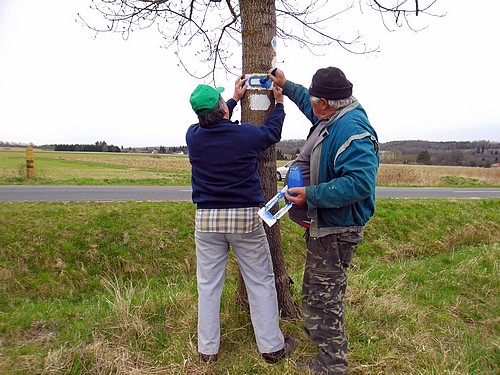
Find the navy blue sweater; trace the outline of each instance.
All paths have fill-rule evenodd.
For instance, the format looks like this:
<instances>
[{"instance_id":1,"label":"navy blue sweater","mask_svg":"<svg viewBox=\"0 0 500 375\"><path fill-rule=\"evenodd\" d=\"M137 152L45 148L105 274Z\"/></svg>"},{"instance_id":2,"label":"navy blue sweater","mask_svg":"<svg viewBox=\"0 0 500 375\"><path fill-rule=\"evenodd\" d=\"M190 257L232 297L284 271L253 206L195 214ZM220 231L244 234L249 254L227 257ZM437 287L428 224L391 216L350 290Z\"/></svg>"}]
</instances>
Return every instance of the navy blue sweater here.
<instances>
[{"instance_id":1,"label":"navy blue sweater","mask_svg":"<svg viewBox=\"0 0 500 375\"><path fill-rule=\"evenodd\" d=\"M261 127L251 124L237 124L225 119L210 128L202 127L197 124L191 125L187 131L186 138L190 162L192 167L192 201L197 204L197 208L229 208L256 207L264 201L261 182L258 172L258 156L266 149L280 140L282 128L285 116L283 104L277 103L275 107ZM231 113L237 103L232 98L227 103Z\"/></svg>"}]
</instances>

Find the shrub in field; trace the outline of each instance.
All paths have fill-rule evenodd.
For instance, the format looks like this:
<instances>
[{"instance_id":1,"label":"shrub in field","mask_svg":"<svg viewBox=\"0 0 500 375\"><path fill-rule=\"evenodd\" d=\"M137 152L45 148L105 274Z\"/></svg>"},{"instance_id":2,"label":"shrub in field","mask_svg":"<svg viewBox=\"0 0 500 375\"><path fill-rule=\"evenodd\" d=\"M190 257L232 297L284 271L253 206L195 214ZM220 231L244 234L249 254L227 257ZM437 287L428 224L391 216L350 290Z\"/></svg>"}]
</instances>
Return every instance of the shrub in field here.
<instances>
[{"instance_id":1,"label":"shrub in field","mask_svg":"<svg viewBox=\"0 0 500 375\"><path fill-rule=\"evenodd\" d=\"M470 178L455 176L443 176L441 179L445 185L454 186L468 186L479 185L480 183L478 179L476 178Z\"/></svg>"}]
</instances>

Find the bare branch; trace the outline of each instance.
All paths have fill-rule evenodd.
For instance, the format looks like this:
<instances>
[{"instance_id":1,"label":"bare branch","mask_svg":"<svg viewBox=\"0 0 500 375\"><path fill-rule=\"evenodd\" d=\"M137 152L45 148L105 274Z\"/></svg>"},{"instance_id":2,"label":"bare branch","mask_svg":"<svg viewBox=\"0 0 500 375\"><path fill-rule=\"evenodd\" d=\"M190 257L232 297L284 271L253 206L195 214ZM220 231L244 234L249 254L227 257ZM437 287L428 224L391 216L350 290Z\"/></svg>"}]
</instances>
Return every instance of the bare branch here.
<instances>
[{"instance_id":1,"label":"bare branch","mask_svg":"<svg viewBox=\"0 0 500 375\"><path fill-rule=\"evenodd\" d=\"M437 0L429 0L427 5L421 8L418 0L414 0L414 5L407 0L368 0L367 3L372 9L380 13L382 17L383 23L387 30L392 31L385 21L384 14L390 14L394 19L394 23L397 27L401 27L404 23L410 30L419 31L426 27L416 29L413 27L409 17L413 15L416 17L422 14L432 17L443 17L445 14L434 14L429 10L436 4ZM392 5L383 5L388 3L392 3Z\"/></svg>"},{"instance_id":2,"label":"bare branch","mask_svg":"<svg viewBox=\"0 0 500 375\"><path fill-rule=\"evenodd\" d=\"M128 39L132 31L148 28L155 25L165 41L165 48L176 46L176 54L180 63L188 73L196 77L215 79L215 72L219 69L230 71L235 69L227 64L233 56L234 45L241 46L241 24L238 0L216 1L197 0L181 1L157 0L92 0L91 10L100 14L105 23L101 28L90 24L82 15L78 14L81 22L97 34L104 32L113 32L120 33L124 39ZM377 52L379 47L369 48L359 43L362 37L359 32L347 39L342 38L332 32L337 20L355 8L351 2L339 7L338 2L323 0L276 0L277 37L294 42L316 54L322 47L334 44L351 53L360 54ZM410 16L419 16L423 14L431 16L443 16L431 14L430 10L437 0L358 0L367 4L369 8L378 12L385 27L390 29L384 15L391 15L396 26L400 27L404 25L413 30ZM188 49L190 56L196 56L206 72L200 75L182 60L182 56Z\"/></svg>"}]
</instances>

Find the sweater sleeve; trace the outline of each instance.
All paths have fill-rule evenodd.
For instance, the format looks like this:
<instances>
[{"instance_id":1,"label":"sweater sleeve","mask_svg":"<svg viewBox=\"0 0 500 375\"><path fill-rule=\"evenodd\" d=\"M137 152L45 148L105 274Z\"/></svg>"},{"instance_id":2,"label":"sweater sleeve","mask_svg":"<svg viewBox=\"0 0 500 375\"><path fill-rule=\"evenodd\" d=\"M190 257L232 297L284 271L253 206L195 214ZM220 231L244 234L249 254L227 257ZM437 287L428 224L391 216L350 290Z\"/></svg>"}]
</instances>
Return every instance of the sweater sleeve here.
<instances>
[{"instance_id":1,"label":"sweater sleeve","mask_svg":"<svg viewBox=\"0 0 500 375\"><path fill-rule=\"evenodd\" d=\"M285 117L284 106L282 103L276 103L275 108L271 111L266 120L262 126L258 127L261 134L261 139L260 148L261 152L263 151L272 145L280 141L281 137L282 128L284 121Z\"/></svg>"},{"instance_id":2,"label":"sweater sleeve","mask_svg":"<svg viewBox=\"0 0 500 375\"><path fill-rule=\"evenodd\" d=\"M226 103L228 107L229 111L229 115L231 119L233 112L233 111L237 104L237 102L232 98L230 98Z\"/></svg>"}]
</instances>

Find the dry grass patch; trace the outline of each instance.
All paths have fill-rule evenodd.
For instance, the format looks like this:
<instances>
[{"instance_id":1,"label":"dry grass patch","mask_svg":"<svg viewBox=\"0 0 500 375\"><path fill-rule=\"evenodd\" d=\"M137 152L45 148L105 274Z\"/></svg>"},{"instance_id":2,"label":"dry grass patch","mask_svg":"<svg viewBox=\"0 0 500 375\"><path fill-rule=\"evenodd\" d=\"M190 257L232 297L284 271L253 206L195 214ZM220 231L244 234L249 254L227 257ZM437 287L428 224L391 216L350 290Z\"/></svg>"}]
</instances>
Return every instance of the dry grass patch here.
<instances>
[{"instance_id":1,"label":"dry grass patch","mask_svg":"<svg viewBox=\"0 0 500 375\"><path fill-rule=\"evenodd\" d=\"M162 170L166 171L179 172L190 170L191 166L187 157L178 157L160 156L156 153L156 157L149 156L137 157L124 157L110 156L103 158L81 157L73 158L73 160L87 162L95 162L132 168L158 170Z\"/></svg>"},{"instance_id":2,"label":"dry grass patch","mask_svg":"<svg viewBox=\"0 0 500 375\"><path fill-rule=\"evenodd\" d=\"M498 254L500 247L495 246L468 248L461 253L440 255L434 258L395 262L383 267L352 270L346 300L346 321L351 350L351 369L353 374L416 374L439 373L453 374L486 373L498 363L498 346L499 318L494 316L495 307L500 301L497 291L499 286L498 267Z\"/></svg>"},{"instance_id":3,"label":"dry grass patch","mask_svg":"<svg viewBox=\"0 0 500 375\"><path fill-rule=\"evenodd\" d=\"M102 338L96 337L92 343L84 345L84 344L74 347L67 346L49 353L45 361L43 374L59 374L76 373L100 375L117 374L158 375L184 373L182 363L172 363L168 365L162 364L155 364L155 361L149 357L147 352L141 352Z\"/></svg>"},{"instance_id":4,"label":"dry grass patch","mask_svg":"<svg viewBox=\"0 0 500 375\"><path fill-rule=\"evenodd\" d=\"M377 177L377 183L380 185L423 186L436 186L445 185L452 175L466 180L462 182L472 185L483 185L500 186L500 168L457 167L449 166L430 166L414 165L392 164L381 164L379 170Z\"/></svg>"}]
</instances>

